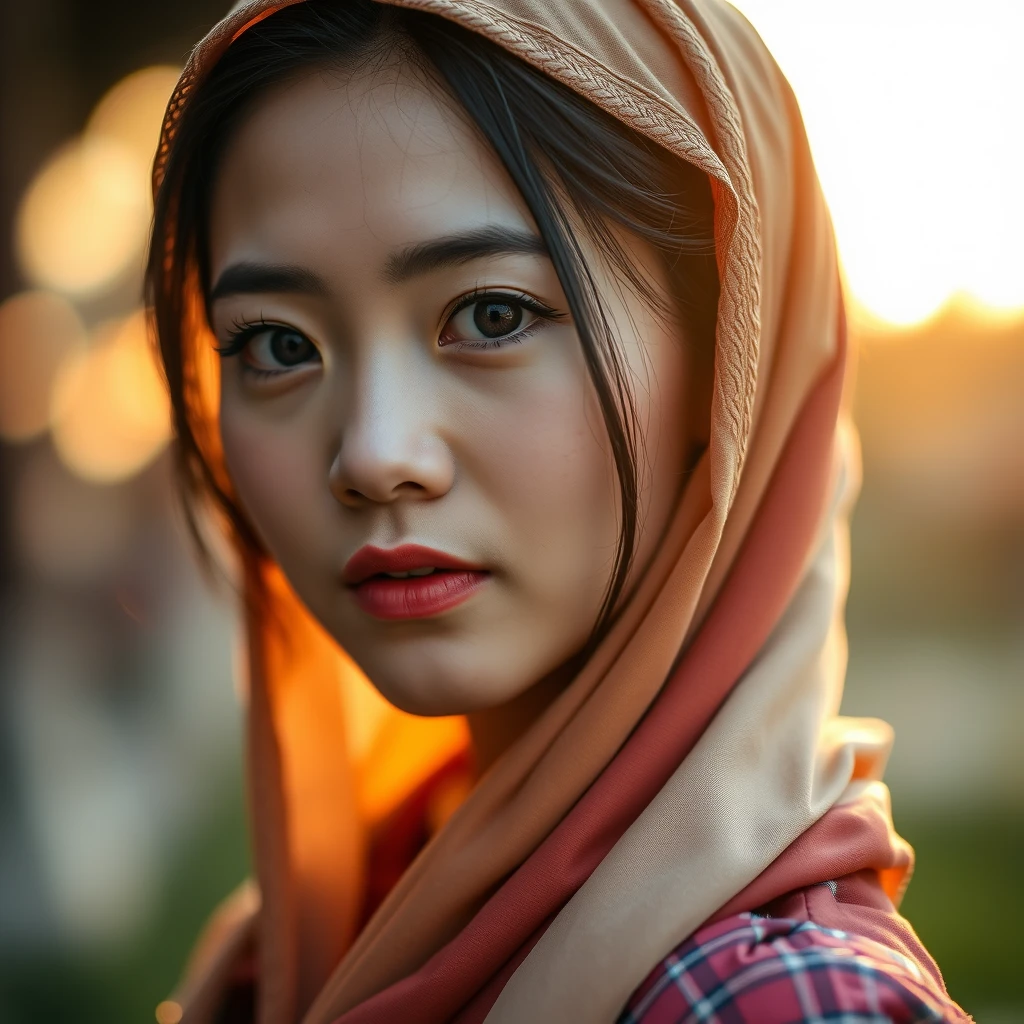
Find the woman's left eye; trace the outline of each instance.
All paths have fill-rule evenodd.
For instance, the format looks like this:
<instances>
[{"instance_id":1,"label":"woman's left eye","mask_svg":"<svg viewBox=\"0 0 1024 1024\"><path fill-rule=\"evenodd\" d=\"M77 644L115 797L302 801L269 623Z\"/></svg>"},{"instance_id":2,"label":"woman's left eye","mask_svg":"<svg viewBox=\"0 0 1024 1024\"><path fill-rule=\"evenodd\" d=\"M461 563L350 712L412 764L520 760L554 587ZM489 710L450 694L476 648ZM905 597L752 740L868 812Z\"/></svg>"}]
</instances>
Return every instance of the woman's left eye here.
<instances>
[{"instance_id":1,"label":"woman's left eye","mask_svg":"<svg viewBox=\"0 0 1024 1024\"><path fill-rule=\"evenodd\" d=\"M536 300L524 295L508 295L499 293L470 296L462 300L444 324L439 340L440 345L458 344L460 348L478 349L497 348L509 343L518 343L531 335L550 321L559 318L560 314Z\"/></svg>"}]
</instances>

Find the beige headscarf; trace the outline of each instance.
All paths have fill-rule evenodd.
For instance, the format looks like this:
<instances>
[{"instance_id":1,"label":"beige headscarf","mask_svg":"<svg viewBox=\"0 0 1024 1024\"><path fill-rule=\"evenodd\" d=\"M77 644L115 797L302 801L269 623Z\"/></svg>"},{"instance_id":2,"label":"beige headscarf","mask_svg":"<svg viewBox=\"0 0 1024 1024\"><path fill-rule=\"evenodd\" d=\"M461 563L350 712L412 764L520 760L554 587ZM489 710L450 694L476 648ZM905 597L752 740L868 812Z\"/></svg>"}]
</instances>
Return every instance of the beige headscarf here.
<instances>
[{"instance_id":1,"label":"beige headscarf","mask_svg":"<svg viewBox=\"0 0 1024 1024\"><path fill-rule=\"evenodd\" d=\"M840 411L847 352L834 241L793 96L757 35L733 8L713 0L393 0L459 23L512 52L710 175L721 285L710 444L652 564L613 629L573 682L484 777L417 858L360 933L355 935L365 870L367 829L467 741L461 720L415 720L384 705L350 661L308 616L274 567L250 566L272 597L270 610L250 615L249 757L258 890L246 889L216 920L180 993L189 1022L207 1021L240 949L256 943L261 1024L451 1020L500 1022L613 1021L637 984L663 955L721 909L778 884L832 878L836 867L878 869L889 893L897 899L910 857L890 830L887 795L879 779L892 737L883 722L837 718L845 660L841 613L846 584L845 512L857 481L857 449ZM156 170L157 182L187 95L235 37L286 3L255 0L240 5L198 45L172 101ZM869 855L835 864L828 827L843 811L878 838ZM215 424L216 409L195 410Z\"/></svg>"}]
</instances>

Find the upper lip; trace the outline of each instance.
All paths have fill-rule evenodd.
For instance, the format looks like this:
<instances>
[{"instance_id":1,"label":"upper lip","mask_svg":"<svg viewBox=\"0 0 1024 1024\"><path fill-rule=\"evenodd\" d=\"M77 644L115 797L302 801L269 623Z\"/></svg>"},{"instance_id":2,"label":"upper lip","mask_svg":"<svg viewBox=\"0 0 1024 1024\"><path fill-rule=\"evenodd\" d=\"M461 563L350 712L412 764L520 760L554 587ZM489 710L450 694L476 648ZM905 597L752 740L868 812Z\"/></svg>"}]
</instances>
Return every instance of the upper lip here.
<instances>
[{"instance_id":1,"label":"upper lip","mask_svg":"<svg viewBox=\"0 0 1024 1024\"><path fill-rule=\"evenodd\" d=\"M393 572L405 572L415 569L430 567L444 569L460 569L481 571L480 567L440 551L416 544L405 544L395 548L386 549L368 545L361 548L349 559L343 571L343 580L346 585L354 586L377 574Z\"/></svg>"}]
</instances>

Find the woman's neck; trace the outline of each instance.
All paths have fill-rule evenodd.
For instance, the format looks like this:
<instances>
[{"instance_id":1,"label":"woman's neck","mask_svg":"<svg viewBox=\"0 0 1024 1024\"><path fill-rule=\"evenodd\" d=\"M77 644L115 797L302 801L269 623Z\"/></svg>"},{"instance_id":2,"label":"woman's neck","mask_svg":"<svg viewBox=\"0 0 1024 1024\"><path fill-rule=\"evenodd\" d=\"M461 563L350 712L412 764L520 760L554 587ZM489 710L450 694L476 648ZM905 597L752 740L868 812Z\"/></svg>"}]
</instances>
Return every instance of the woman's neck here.
<instances>
[{"instance_id":1,"label":"woman's neck","mask_svg":"<svg viewBox=\"0 0 1024 1024\"><path fill-rule=\"evenodd\" d=\"M467 718L475 757L477 774L482 775L530 726L568 685L580 669L580 658L577 656L564 663L521 694L504 704L468 713Z\"/></svg>"}]
</instances>

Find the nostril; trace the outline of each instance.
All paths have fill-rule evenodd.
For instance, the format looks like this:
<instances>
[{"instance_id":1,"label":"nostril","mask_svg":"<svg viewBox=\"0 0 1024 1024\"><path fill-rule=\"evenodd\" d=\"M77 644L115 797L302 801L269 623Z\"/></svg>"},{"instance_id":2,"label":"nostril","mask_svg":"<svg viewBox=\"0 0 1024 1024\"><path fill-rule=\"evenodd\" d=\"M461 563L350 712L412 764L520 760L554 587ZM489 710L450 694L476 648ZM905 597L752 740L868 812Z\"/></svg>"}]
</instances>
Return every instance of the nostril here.
<instances>
[{"instance_id":1,"label":"nostril","mask_svg":"<svg viewBox=\"0 0 1024 1024\"><path fill-rule=\"evenodd\" d=\"M342 504L354 506L369 503L387 503L402 497L416 498L428 493L428 487L414 481L407 481L393 487L389 494L368 493L353 487L340 488L331 488L332 492Z\"/></svg>"},{"instance_id":2,"label":"nostril","mask_svg":"<svg viewBox=\"0 0 1024 1024\"><path fill-rule=\"evenodd\" d=\"M427 489L424 485L414 481L406 481L399 485L395 490L399 492L412 493L417 493L426 491Z\"/></svg>"}]
</instances>

